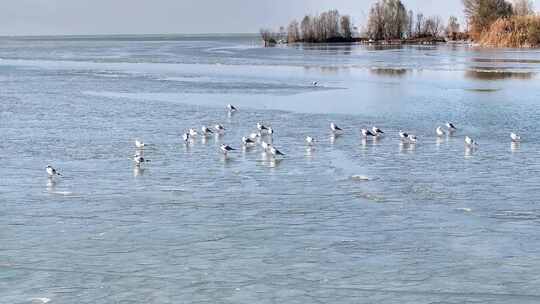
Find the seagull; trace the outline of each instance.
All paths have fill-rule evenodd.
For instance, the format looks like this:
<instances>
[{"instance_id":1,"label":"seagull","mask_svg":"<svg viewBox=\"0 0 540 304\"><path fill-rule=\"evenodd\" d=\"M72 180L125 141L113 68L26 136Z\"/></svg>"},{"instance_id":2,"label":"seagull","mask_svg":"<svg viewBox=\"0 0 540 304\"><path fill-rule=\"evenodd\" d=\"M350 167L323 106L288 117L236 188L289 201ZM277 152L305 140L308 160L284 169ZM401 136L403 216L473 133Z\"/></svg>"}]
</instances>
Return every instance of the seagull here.
<instances>
[{"instance_id":1,"label":"seagull","mask_svg":"<svg viewBox=\"0 0 540 304\"><path fill-rule=\"evenodd\" d=\"M227 107L230 113L231 112L236 112L237 110L238 109L234 106L230 104L228 104Z\"/></svg>"},{"instance_id":2,"label":"seagull","mask_svg":"<svg viewBox=\"0 0 540 304\"><path fill-rule=\"evenodd\" d=\"M409 134L400 130L399 133L401 139L404 140L408 140L409 138Z\"/></svg>"},{"instance_id":3,"label":"seagull","mask_svg":"<svg viewBox=\"0 0 540 304\"><path fill-rule=\"evenodd\" d=\"M450 132L453 132L457 130L457 129L454 125L453 123L449 122L448 123L447 121L446 126Z\"/></svg>"},{"instance_id":4,"label":"seagull","mask_svg":"<svg viewBox=\"0 0 540 304\"><path fill-rule=\"evenodd\" d=\"M412 142L413 144L417 142L417 137L414 135L409 135L408 138L411 144Z\"/></svg>"},{"instance_id":5,"label":"seagull","mask_svg":"<svg viewBox=\"0 0 540 304\"><path fill-rule=\"evenodd\" d=\"M214 127L214 128L218 133L222 133L226 130L225 129L221 124L216 124Z\"/></svg>"},{"instance_id":6,"label":"seagull","mask_svg":"<svg viewBox=\"0 0 540 304\"><path fill-rule=\"evenodd\" d=\"M519 142L521 141L521 137L517 134L512 132L511 134L510 132L510 136L513 142Z\"/></svg>"},{"instance_id":7,"label":"seagull","mask_svg":"<svg viewBox=\"0 0 540 304\"><path fill-rule=\"evenodd\" d=\"M146 159L142 156L137 154L135 156L134 154L133 160L136 166L140 166L141 164L146 162L150 162L151 161Z\"/></svg>"},{"instance_id":8,"label":"seagull","mask_svg":"<svg viewBox=\"0 0 540 304\"><path fill-rule=\"evenodd\" d=\"M317 87L318 86L318 82L317 81L313 81L312 84L312 86Z\"/></svg>"},{"instance_id":9,"label":"seagull","mask_svg":"<svg viewBox=\"0 0 540 304\"><path fill-rule=\"evenodd\" d=\"M313 137L307 136L305 139L306 143L309 145L313 145L315 143L315 139Z\"/></svg>"},{"instance_id":10,"label":"seagull","mask_svg":"<svg viewBox=\"0 0 540 304\"><path fill-rule=\"evenodd\" d=\"M374 137L377 135L375 134L369 130L365 129L361 129L362 136L365 137L371 136Z\"/></svg>"},{"instance_id":11,"label":"seagull","mask_svg":"<svg viewBox=\"0 0 540 304\"><path fill-rule=\"evenodd\" d=\"M371 132L377 135L380 135L385 133L380 129L375 126L373 126Z\"/></svg>"},{"instance_id":12,"label":"seagull","mask_svg":"<svg viewBox=\"0 0 540 304\"><path fill-rule=\"evenodd\" d=\"M228 152L235 150L235 149L227 145L223 144L221 144L220 148L224 155L227 155Z\"/></svg>"},{"instance_id":13,"label":"seagull","mask_svg":"<svg viewBox=\"0 0 540 304\"><path fill-rule=\"evenodd\" d=\"M189 140L190 138L190 133L188 132L186 133L184 133L183 136L183 140L186 144Z\"/></svg>"},{"instance_id":14,"label":"seagull","mask_svg":"<svg viewBox=\"0 0 540 304\"><path fill-rule=\"evenodd\" d=\"M436 133L438 137L441 137L445 135L446 134L442 127L438 126L436 129Z\"/></svg>"},{"instance_id":15,"label":"seagull","mask_svg":"<svg viewBox=\"0 0 540 304\"><path fill-rule=\"evenodd\" d=\"M286 155L284 154L274 147L272 145L270 148L270 153L274 156L278 156L280 155L282 156Z\"/></svg>"},{"instance_id":16,"label":"seagull","mask_svg":"<svg viewBox=\"0 0 540 304\"><path fill-rule=\"evenodd\" d=\"M49 164L46 168L46 171L50 179L51 178L55 176L55 175L62 176L59 172L50 165Z\"/></svg>"},{"instance_id":17,"label":"seagull","mask_svg":"<svg viewBox=\"0 0 540 304\"><path fill-rule=\"evenodd\" d=\"M254 139L256 139L260 137L260 134L258 133L251 133L249 136L249 138L253 140Z\"/></svg>"},{"instance_id":18,"label":"seagull","mask_svg":"<svg viewBox=\"0 0 540 304\"><path fill-rule=\"evenodd\" d=\"M190 137L191 135L192 137L197 135L198 134L196 130L192 128L190 128L188 134L189 132Z\"/></svg>"},{"instance_id":19,"label":"seagull","mask_svg":"<svg viewBox=\"0 0 540 304\"><path fill-rule=\"evenodd\" d=\"M136 148L143 148L147 145L143 142L138 140L135 140L135 144Z\"/></svg>"},{"instance_id":20,"label":"seagull","mask_svg":"<svg viewBox=\"0 0 540 304\"><path fill-rule=\"evenodd\" d=\"M343 131L342 129L338 127L335 123L331 123L330 125L330 129L334 132L336 133L339 132Z\"/></svg>"},{"instance_id":21,"label":"seagull","mask_svg":"<svg viewBox=\"0 0 540 304\"><path fill-rule=\"evenodd\" d=\"M257 129L262 132L263 130L266 131L268 130L268 128L260 123L257 123Z\"/></svg>"},{"instance_id":22,"label":"seagull","mask_svg":"<svg viewBox=\"0 0 540 304\"><path fill-rule=\"evenodd\" d=\"M470 147L473 147L478 145L473 139L468 136L466 136L465 139L465 144Z\"/></svg>"},{"instance_id":23,"label":"seagull","mask_svg":"<svg viewBox=\"0 0 540 304\"><path fill-rule=\"evenodd\" d=\"M242 137L242 141L244 145L244 146L251 145L256 144L254 143L256 142L251 139L246 137Z\"/></svg>"},{"instance_id":24,"label":"seagull","mask_svg":"<svg viewBox=\"0 0 540 304\"><path fill-rule=\"evenodd\" d=\"M205 126L202 126L201 129L203 135L207 135L213 133L213 131L209 128Z\"/></svg>"}]
</instances>

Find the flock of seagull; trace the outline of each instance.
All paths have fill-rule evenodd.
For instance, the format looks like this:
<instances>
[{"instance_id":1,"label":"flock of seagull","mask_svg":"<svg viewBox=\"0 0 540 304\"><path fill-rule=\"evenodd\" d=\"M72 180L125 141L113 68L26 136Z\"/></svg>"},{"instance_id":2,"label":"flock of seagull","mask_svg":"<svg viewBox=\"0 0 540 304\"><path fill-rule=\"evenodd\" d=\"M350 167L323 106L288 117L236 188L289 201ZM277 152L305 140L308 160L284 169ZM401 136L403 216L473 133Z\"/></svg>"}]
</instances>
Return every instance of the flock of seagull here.
<instances>
[{"instance_id":1,"label":"flock of seagull","mask_svg":"<svg viewBox=\"0 0 540 304\"><path fill-rule=\"evenodd\" d=\"M256 146L259 141L264 154L269 155L275 158L286 155L271 144L274 131L271 127L266 126L261 123L256 123L257 132L252 133L247 136L242 137L242 145L247 148ZM195 137L200 135L206 137L214 134L223 135L226 129L220 124L215 124L213 129L206 126L201 126L200 133L195 129L191 128L181 136L185 144L189 145ZM132 159L136 167L140 167L144 163L151 161L143 157L143 150L148 145L140 140L135 140L135 146L138 150ZM361 129L361 134L364 139L372 138L377 139L384 136L385 132L374 125L371 129ZM446 129L439 125L435 131L438 138L442 137L448 134L454 134L457 130L456 126L450 122L446 122ZM399 135L402 143L409 144L417 144L417 136L400 130ZM475 149L479 144L469 136L465 136L465 146L469 149ZM46 168L47 176L52 179L56 176L63 176L49 164ZM334 136L340 136L344 130L332 122L329 127ZM225 144L221 144L220 149L225 157L231 152L237 149ZM517 134L513 132L509 134L512 142L517 143L521 141L521 137ZM310 136L306 136L305 141L307 145L311 146L316 143L316 139ZM239 110L234 106L228 103L227 109L231 115Z\"/></svg>"}]
</instances>

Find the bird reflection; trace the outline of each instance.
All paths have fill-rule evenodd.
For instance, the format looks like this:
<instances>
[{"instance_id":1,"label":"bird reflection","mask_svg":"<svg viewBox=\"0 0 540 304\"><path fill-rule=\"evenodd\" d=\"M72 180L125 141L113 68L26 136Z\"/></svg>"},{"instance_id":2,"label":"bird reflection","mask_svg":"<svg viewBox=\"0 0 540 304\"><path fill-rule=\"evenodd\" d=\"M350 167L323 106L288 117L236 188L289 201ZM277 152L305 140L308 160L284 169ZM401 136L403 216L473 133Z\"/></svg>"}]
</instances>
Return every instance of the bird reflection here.
<instances>
[{"instance_id":1,"label":"bird reflection","mask_svg":"<svg viewBox=\"0 0 540 304\"><path fill-rule=\"evenodd\" d=\"M414 152L416 148L416 144L414 144L407 142L400 142L400 147L399 149L400 153L409 153Z\"/></svg>"},{"instance_id":2,"label":"bird reflection","mask_svg":"<svg viewBox=\"0 0 540 304\"><path fill-rule=\"evenodd\" d=\"M307 147L306 150L306 158L311 159L313 158L313 154L315 149L314 148L310 146L311 147Z\"/></svg>"},{"instance_id":3,"label":"bird reflection","mask_svg":"<svg viewBox=\"0 0 540 304\"><path fill-rule=\"evenodd\" d=\"M135 166L133 170L133 176L136 177L143 176L145 171L145 169L140 167L141 166Z\"/></svg>"},{"instance_id":4,"label":"bird reflection","mask_svg":"<svg viewBox=\"0 0 540 304\"><path fill-rule=\"evenodd\" d=\"M46 185L47 187L47 191L51 193L56 191L56 186L57 182L52 178L48 178L47 185Z\"/></svg>"},{"instance_id":5,"label":"bird reflection","mask_svg":"<svg viewBox=\"0 0 540 304\"><path fill-rule=\"evenodd\" d=\"M477 148L473 146L468 146L468 144L465 148L465 154L464 152L465 158L469 158L473 156L477 149Z\"/></svg>"},{"instance_id":6,"label":"bird reflection","mask_svg":"<svg viewBox=\"0 0 540 304\"><path fill-rule=\"evenodd\" d=\"M514 152L518 152L520 149L520 142L511 142L511 151Z\"/></svg>"},{"instance_id":7,"label":"bird reflection","mask_svg":"<svg viewBox=\"0 0 540 304\"><path fill-rule=\"evenodd\" d=\"M331 135L330 138L330 144L335 144L336 140L342 135L338 134L335 134L335 133Z\"/></svg>"}]
</instances>

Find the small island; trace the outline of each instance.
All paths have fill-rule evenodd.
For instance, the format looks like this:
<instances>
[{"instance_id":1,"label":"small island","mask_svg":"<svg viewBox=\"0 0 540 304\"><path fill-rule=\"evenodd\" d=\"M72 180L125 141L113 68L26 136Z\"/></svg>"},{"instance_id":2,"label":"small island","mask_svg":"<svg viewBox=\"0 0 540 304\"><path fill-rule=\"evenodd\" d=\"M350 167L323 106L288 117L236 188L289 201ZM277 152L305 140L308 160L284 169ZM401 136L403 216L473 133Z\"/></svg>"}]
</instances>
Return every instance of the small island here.
<instances>
[{"instance_id":1,"label":"small island","mask_svg":"<svg viewBox=\"0 0 540 304\"><path fill-rule=\"evenodd\" d=\"M532 1L528 0L515 0L510 2L506 0L462 0L467 25L463 31L456 16L450 16L445 25L440 16L426 16L420 12L416 13L407 9L401 0L377 0L371 6L366 24L359 27L352 24L350 15L341 15L338 10L330 10L315 16L305 15L300 22L296 20L291 21L287 27L281 26L278 32L268 29L261 29L260 34L265 46L273 46L277 44L296 43L357 43L380 44L426 44L456 42L465 42L487 47L496 47L531 48L540 46L540 16L535 14Z\"/></svg>"}]
</instances>

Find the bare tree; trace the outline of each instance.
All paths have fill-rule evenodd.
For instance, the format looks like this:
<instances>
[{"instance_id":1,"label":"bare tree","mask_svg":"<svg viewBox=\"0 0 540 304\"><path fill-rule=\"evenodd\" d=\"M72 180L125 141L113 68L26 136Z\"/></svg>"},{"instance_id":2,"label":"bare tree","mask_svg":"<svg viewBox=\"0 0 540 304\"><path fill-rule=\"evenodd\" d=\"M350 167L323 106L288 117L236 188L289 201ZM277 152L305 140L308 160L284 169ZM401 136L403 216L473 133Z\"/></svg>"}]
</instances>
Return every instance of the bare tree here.
<instances>
[{"instance_id":1,"label":"bare tree","mask_svg":"<svg viewBox=\"0 0 540 304\"><path fill-rule=\"evenodd\" d=\"M352 38L352 24L350 16L346 15L345 15L343 16L342 16L340 21L341 33L342 37L347 40L351 40Z\"/></svg>"},{"instance_id":2,"label":"bare tree","mask_svg":"<svg viewBox=\"0 0 540 304\"><path fill-rule=\"evenodd\" d=\"M408 18L406 9L401 0L379 0L371 8L368 20L368 32L371 37L375 39L399 39L403 38L403 35L407 29L407 20Z\"/></svg>"},{"instance_id":3,"label":"bare tree","mask_svg":"<svg viewBox=\"0 0 540 304\"><path fill-rule=\"evenodd\" d=\"M300 41L301 39L299 27L299 23L295 20L293 20L289 25L287 31L287 42L292 43Z\"/></svg>"},{"instance_id":4,"label":"bare tree","mask_svg":"<svg viewBox=\"0 0 540 304\"><path fill-rule=\"evenodd\" d=\"M458 34L460 31L460 25L458 22L458 21L457 17L453 16L450 16L448 22L445 32L446 32L446 37L452 40L456 40L456 38Z\"/></svg>"},{"instance_id":5,"label":"bare tree","mask_svg":"<svg viewBox=\"0 0 540 304\"><path fill-rule=\"evenodd\" d=\"M407 36L408 38L412 38L414 35L414 14L412 10L409 10L408 14L407 23Z\"/></svg>"},{"instance_id":6,"label":"bare tree","mask_svg":"<svg viewBox=\"0 0 540 304\"><path fill-rule=\"evenodd\" d=\"M271 30L267 29L260 29L260 35L262 39L264 42L265 47L274 45L276 42L276 36Z\"/></svg>"},{"instance_id":7,"label":"bare tree","mask_svg":"<svg viewBox=\"0 0 540 304\"><path fill-rule=\"evenodd\" d=\"M422 13L418 13L416 18L416 22L415 31L417 37L420 37L425 35L425 25L424 16Z\"/></svg>"},{"instance_id":8,"label":"bare tree","mask_svg":"<svg viewBox=\"0 0 540 304\"><path fill-rule=\"evenodd\" d=\"M525 16L530 15L534 13L534 6L532 1L530 0L515 0L512 2L513 6L513 13L516 15L521 16Z\"/></svg>"},{"instance_id":9,"label":"bare tree","mask_svg":"<svg viewBox=\"0 0 540 304\"><path fill-rule=\"evenodd\" d=\"M427 36L435 37L439 37L441 32L442 26L442 21L440 17L438 16L432 16L426 19L425 26L424 34Z\"/></svg>"}]
</instances>

